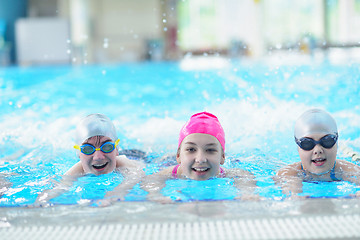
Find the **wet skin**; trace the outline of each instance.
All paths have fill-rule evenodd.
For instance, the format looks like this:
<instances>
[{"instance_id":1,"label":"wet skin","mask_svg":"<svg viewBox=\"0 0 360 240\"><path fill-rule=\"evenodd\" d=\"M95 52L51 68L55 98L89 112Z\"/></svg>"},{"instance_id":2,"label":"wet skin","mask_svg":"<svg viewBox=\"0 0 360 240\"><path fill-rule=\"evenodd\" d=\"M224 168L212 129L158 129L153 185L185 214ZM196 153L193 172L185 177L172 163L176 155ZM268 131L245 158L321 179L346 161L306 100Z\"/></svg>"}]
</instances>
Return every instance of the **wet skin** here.
<instances>
[{"instance_id":1,"label":"wet skin","mask_svg":"<svg viewBox=\"0 0 360 240\"><path fill-rule=\"evenodd\" d=\"M85 173L91 173L97 175L105 174L110 173L114 171L116 167L116 156L118 156L118 152L115 148L111 153L105 153L101 151L96 151L90 155L86 155L80 152L79 155L81 163L83 167ZM101 136L95 136L86 140L83 144L90 144L96 148L100 148L99 147L106 142L113 142L109 137Z\"/></svg>"},{"instance_id":2,"label":"wet skin","mask_svg":"<svg viewBox=\"0 0 360 240\"><path fill-rule=\"evenodd\" d=\"M299 155L304 169L309 172L316 175L320 175L328 173L332 169L334 165L336 160L337 150L337 142L333 147L329 149L325 148L319 144L315 145L313 149L308 151L304 150L299 147L298 148ZM304 137L315 139L313 140L319 141L323 137L328 134L310 134Z\"/></svg>"},{"instance_id":3,"label":"wet skin","mask_svg":"<svg viewBox=\"0 0 360 240\"><path fill-rule=\"evenodd\" d=\"M181 164L178 170L178 174L182 174L191 179L196 180L206 180L210 178L218 175L220 170L220 165L224 163L225 157L221 146L219 142L216 138L212 136L207 134L195 133L187 136L183 141L177 154L177 160L179 164Z\"/></svg>"}]
</instances>

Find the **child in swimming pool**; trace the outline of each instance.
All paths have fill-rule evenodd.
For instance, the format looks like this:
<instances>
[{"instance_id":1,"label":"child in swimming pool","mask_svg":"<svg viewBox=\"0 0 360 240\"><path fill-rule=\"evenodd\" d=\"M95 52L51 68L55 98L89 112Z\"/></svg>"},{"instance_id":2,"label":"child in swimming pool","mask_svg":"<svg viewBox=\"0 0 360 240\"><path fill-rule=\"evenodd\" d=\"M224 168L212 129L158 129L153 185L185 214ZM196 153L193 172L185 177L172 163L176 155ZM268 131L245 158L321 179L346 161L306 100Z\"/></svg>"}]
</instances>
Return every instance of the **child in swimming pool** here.
<instances>
[{"instance_id":1,"label":"child in swimming pool","mask_svg":"<svg viewBox=\"0 0 360 240\"><path fill-rule=\"evenodd\" d=\"M354 183L360 185L360 167L350 162L336 159L338 144L338 134L336 122L329 113L319 109L310 109L302 114L297 120L295 124L295 132L294 130L295 141L298 146L298 152L301 161L289 165L281 169L277 173L277 179L282 185L284 194L292 196L302 192L302 181L349 181ZM359 192L355 195L360 196Z\"/></svg>"},{"instance_id":2,"label":"child in swimming pool","mask_svg":"<svg viewBox=\"0 0 360 240\"><path fill-rule=\"evenodd\" d=\"M149 192L147 196L149 200L165 202L172 201L164 196L159 192L165 187L166 180L172 178L187 178L200 181L209 179L214 177L227 178L233 178L235 187L243 190L247 187L248 191L243 194L243 198L251 196L252 198L256 184L254 177L250 172L239 169L226 169L221 167L225 160L225 136L223 128L215 115L205 112L194 114L182 128L180 132L176 157L178 165L170 167L152 175L148 175L146 180L142 181L142 188Z\"/></svg>"},{"instance_id":3,"label":"child in swimming pool","mask_svg":"<svg viewBox=\"0 0 360 240\"><path fill-rule=\"evenodd\" d=\"M76 144L74 147L77 151L80 161L70 168L65 174L61 183L57 188L42 192L37 198L37 202L46 202L59 195L78 178L86 174L101 175L117 171L124 175L124 181L112 191L107 193L105 197L114 197L122 200L130 189L139 182L141 178L144 174L143 169L143 165L138 161L130 160L124 155L119 155L118 148L118 144L119 140L116 133L115 127L109 118L101 114L91 114L81 120L76 129Z\"/></svg>"}]
</instances>

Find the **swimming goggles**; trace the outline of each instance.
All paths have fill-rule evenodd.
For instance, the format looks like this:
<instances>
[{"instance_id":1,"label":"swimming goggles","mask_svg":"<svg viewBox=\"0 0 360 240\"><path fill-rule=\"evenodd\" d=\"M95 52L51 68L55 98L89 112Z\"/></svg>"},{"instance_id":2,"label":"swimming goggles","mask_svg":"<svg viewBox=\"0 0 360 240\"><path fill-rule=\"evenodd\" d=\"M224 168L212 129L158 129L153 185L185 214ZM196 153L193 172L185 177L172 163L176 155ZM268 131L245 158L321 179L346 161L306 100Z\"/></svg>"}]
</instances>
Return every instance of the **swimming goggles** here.
<instances>
[{"instance_id":1,"label":"swimming goggles","mask_svg":"<svg viewBox=\"0 0 360 240\"><path fill-rule=\"evenodd\" d=\"M106 142L99 147L100 148L96 148L92 145L88 144L83 144L82 146L76 145L74 147L75 149L80 150L83 154L87 155L91 155L92 154L96 151L101 151L104 153L109 153L113 151L119 143L120 139L118 139L114 142L116 143L110 142Z\"/></svg>"},{"instance_id":2,"label":"swimming goggles","mask_svg":"<svg viewBox=\"0 0 360 240\"><path fill-rule=\"evenodd\" d=\"M308 151L313 149L317 144L319 144L323 147L327 149L329 149L333 147L337 141L338 137L338 136L337 132L336 134L330 134L323 137L318 141L313 140L315 139L305 137L300 139L297 139L295 136L295 140L298 146L304 150Z\"/></svg>"}]
</instances>

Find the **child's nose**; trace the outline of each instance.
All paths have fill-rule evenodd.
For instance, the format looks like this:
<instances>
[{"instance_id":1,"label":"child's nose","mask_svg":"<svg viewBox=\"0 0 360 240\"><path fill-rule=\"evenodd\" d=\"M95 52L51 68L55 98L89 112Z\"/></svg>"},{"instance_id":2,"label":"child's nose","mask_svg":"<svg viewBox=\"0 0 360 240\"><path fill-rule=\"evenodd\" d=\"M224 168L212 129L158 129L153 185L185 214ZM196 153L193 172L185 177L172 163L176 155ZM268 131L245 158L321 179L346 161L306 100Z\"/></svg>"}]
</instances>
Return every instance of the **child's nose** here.
<instances>
[{"instance_id":1,"label":"child's nose","mask_svg":"<svg viewBox=\"0 0 360 240\"><path fill-rule=\"evenodd\" d=\"M321 145L320 144L316 144L313 151L314 154L319 154L323 153L323 149Z\"/></svg>"},{"instance_id":2,"label":"child's nose","mask_svg":"<svg viewBox=\"0 0 360 240\"><path fill-rule=\"evenodd\" d=\"M93 155L93 158L96 159L104 159L105 158L105 154L101 151L100 150L96 150Z\"/></svg>"},{"instance_id":3,"label":"child's nose","mask_svg":"<svg viewBox=\"0 0 360 240\"><path fill-rule=\"evenodd\" d=\"M198 151L198 154L196 156L196 162L203 163L201 162L206 162L207 160L205 153L202 151Z\"/></svg>"}]
</instances>

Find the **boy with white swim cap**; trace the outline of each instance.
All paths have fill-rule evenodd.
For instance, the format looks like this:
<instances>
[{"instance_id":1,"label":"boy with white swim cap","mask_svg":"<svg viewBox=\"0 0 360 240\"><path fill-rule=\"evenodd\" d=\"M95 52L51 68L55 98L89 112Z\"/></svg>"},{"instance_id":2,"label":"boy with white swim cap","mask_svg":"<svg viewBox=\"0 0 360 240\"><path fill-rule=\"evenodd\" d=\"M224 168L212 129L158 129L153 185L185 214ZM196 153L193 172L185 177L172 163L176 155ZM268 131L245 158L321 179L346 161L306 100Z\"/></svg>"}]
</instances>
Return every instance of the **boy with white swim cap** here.
<instances>
[{"instance_id":1,"label":"boy with white swim cap","mask_svg":"<svg viewBox=\"0 0 360 240\"><path fill-rule=\"evenodd\" d=\"M73 147L79 151L77 151L80 161L65 173L65 175L78 175L91 173L97 175L105 174L113 172L115 170L120 170L128 167L132 168L138 166L140 162L127 159L125 155L120 155L117 149L119 141L114 125L108 117L102 114L90 114L81 120L76 129L76 145Z\"/></svg>"},{"instance_id":2,"label":"boy with white swim cap","mask_svg":"<svg viewBox=\"0 0 360 240\"><path fill-rule=\"evenodd\" d=\"M324 110L318 109L310 109L302 114L295 123L294 132L295 141L298 146L298 151L301 162L297 162L289 165L279 170L276 175L285 182L284 189L285 194L296 194L302 192L302 181L349 181L360 185L360 167L347 161L336 159L338 144L338 132L336 123L332 116Z\"/></svg>"},{"instance_id":3,"label":"boy with white swim cap","mask_svg":"<svg viewBox=\"0 0 360 240\"><path fill-rule=\"evenodd\" d=\"M75 148L80 161L70 168L70 169L63 175L73 177L65 184L68 185L81 176L88 174L101 175L117 171L123 174L124 178L123 182L111 192L108 192L105 197L114 197L122 200L130 189L139 182L141 177L144 175L143 166L139 161L130 160L124 155L119 155L118 148L119 139L118 139L115 127L110 119L106 116L102 114L90 114L80 121L76 128L75 140L76 142ZM59 190L54 194L46 195L43 193L38 196L38 201L45 202L59 195Z\"/></svg>"}]
</instances>

